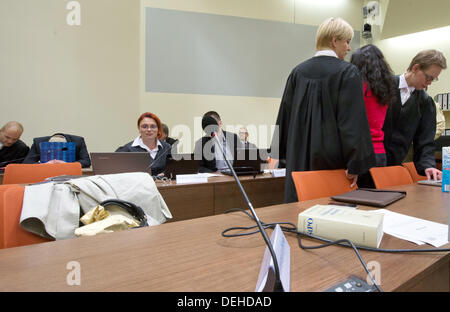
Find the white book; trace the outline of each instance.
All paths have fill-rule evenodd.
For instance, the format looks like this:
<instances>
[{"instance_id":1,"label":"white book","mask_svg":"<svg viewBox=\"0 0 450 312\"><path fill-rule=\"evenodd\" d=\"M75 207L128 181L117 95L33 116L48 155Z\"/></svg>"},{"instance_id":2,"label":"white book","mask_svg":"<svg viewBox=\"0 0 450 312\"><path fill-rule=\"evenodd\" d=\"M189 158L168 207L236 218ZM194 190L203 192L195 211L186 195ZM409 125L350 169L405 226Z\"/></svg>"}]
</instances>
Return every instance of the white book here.
<instances>
[{"instance_id":1,"label":"white book","mask_svg":"<svg viewBox=\"0 0 450 312\"><path fill-rule=\"evenodd\" d=\"M304 233L331 240L347 239L356 245L371 247L379 247L383 234L383 215L374 211L366 211L345 207L330 205L316 205L298 214L298 231Z\"/></svg>"}]
</instances>

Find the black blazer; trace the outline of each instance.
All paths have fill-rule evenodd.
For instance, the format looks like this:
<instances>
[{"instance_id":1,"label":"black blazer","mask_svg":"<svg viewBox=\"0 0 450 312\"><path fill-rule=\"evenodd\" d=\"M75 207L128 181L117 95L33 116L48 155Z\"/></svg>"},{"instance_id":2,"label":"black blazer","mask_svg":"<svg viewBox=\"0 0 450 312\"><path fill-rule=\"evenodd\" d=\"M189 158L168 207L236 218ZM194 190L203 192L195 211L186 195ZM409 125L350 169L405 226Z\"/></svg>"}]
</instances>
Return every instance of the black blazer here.
<instances>
[{"instance_id":1,"label":"black blazer","mask_svg":"<svg viewBox=\"0 0 450 312\"><path fill-rule=\"evenodd\" d=\"M153 176L157 175L163 172L166 166L167 159L171 157L171 146L169 143L162 141L159 142L163 145L158 147L158 151L154 159L149 155L150 160L151 164L151 171ZM134 140L125 145L117 148L115 152L144 152L148 153L147 150L139 146L132 146Z\"/></svg>"},{"instance_id":2,"label":"black blazer","mask_svg":"<svg viewBox=\"0 0 450 312\"><path fill-rule=\"evenodd\" d=\"M213 142L211 140L212 138L208 136L204 136L195 143L194 154L194 159L199 161L199 172L213 172L217 171L215 156L215 150ZM223 131L228 146L233 146L233 155L236 155L237 148L242 148L244 147L242 143L236 134L229 132ZM205 152L205 145L207 145L207 149ZM205 155L206 152L210 155Z\"/></svg>"},{"instance_id":3,"label":"black blazer","mask_svg":"<svg viewBox=\"0 0 450 312\"><path fill-rule=\"evenodd\" d=\"M168 137L165 139L165 143L166 142L171 145L172 145L178 142L178 139L174 139L170 137Z\"/></svg>"},{"instance_id":4,"label":"black blazer","mask_svg":"<svg viewBox=\"0 0 450 312\"><path fill-rule=\"evenodd\" d=\"M76 147L75 158L76 161L81 163L82 168L91 167L91 162L89 154L83 137L67 134L57 133L62 135L66 138L67 142L74 142ZM39 163L40 159L40 142L48 142L52 136L47 136L43 137L33 138L33 143L30 150L23 163Z\"/></svg>"},{"instance_id":5,"label":"black blazer","mask_svg":"<svg viewBox=\"0 0 450 312\"><path fill-rule=\"evenodd\" d=\"M401 101L400 90L397 88L396 93L397 101L388 108L383 128L384 134L384 143L388 166L395 165L400 165L404 160L412 143L413 145L414 154L413 158L415 166L419 174L424 175L424 170L428 168L435 168L435 147L434 138L436 130L436 108L433 99L423 90L414 90L406 103L402 106ZM399 75L395 77L397 87L399 85Z\"/></svg>"},{"instance_id":6,"label":"black blazer","mask_svg":"<svg viewBox=\"0 0 450 312\"><path fill-rule=\"evenodd\" d=\"M19 140L12 145L8 147L4 146L0 149L0 167L5 167L7 164L12 163L22 163L29 151L29 148L23 141Z\"/></svg>"}]
</instances>

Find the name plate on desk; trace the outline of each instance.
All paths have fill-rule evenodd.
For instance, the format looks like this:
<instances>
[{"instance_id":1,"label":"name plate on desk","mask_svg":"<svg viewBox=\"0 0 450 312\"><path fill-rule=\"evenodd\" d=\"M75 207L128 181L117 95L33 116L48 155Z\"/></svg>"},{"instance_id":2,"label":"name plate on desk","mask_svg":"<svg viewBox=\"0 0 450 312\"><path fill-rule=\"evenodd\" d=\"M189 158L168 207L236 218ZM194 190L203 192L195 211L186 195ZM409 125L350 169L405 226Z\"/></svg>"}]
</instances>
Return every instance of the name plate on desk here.
<instances>
[{"instance_id":1,"label":"name plate on desk","mask_svg":"<svg viewBox=\"0 0 450 312\"><path fill-rule=\"evenodd\" d=\"M278 262L280 273L280 277L283 289L286 293L290 291L290 247L279 225L277 224L270 239ZM269 249L266 246L266 248L259 275L255 291L258 292L264 292L273 291L275 283L275 272L274 263Z\"/></svg>"},{"instance_id":2,"label":"name plate on desk","mask_svg":"<svg viewBox=\"0 0 450 312\"><path fill-rule=\"evenodd\" d=\"M207 183L208 181L208 177L204 175L200 174L178 174L176 177L176 183L179 184L199 183Z\"/></svg>"},{"instance_id":3,"label":"name plate on desk","mask_svg":"<svg viewBox=\"0 0 450 312\"><path fill-rule=\"evenodd\" d=\"M286 175L286 169L284 168L282 169L274 169L272 172L272 176L275 177L285 177Z\"/></svg>"}]
</instances>

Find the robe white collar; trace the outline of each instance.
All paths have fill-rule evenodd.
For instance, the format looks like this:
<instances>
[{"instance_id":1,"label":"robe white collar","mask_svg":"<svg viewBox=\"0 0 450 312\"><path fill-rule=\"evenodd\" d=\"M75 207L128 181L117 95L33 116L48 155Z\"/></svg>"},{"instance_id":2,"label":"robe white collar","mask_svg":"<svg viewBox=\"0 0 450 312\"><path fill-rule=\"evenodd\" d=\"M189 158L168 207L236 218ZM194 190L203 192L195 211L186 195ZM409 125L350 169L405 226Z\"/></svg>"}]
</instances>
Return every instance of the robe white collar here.
<instances>
[{"instance_id":1,"label":"robe white collar","mask_svg":"<svg viewBox=\"0 0 450 312\"><path fill-rule=\"evenodd\" d=\"M332 50L320 50L315 53L314 57L319 56L329 56L338 58L337 54Z\"/></svg>"}]
</instances>

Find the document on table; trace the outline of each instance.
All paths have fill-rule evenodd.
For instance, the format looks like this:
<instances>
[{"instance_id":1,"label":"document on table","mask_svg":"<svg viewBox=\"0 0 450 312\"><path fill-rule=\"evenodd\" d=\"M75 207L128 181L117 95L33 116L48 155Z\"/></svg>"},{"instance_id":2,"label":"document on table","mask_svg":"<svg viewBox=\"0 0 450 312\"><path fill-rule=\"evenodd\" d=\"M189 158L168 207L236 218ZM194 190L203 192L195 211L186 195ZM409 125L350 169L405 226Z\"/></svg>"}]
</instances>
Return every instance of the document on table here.
<instances>
[{"instance_id":1,"label":"document on table","mask_svg":"<svg viewBox=\"0 0 450 312\"><path fill-rule=\"evenodd\" d=\"M219 174L211 173L198 173L196 174L180 174L176 176L176 183L179 184L198 183L207 183L209 177L220 176Z\"/></svg>"},{"instance_id":2,"label":"document on table","mask_svg":"<svg viewBox=\"0 0 450 312\"><path fill-rule=\"evenodd\" d=\"M198 176L210 178L208 177L215 177L222 176L221 174L213 173L197 173Z\"/></svg>"},{"instance_id":3,"label":"document on table","mask_svg":"<svg viewBox=\"0 0 450 312\"><path fill-rule=\"evenodd\" d=\"M284 168L282 169L264 169L264 173L269 173L273 176L271 177L285 177L286 173L286 169Z\"/></svg>"},{"instance_id":4,"label":"document on table","mask_svg":"<svg viewBox=\"0 0 450 312\"><path fill-rule=\"evenodd\" d=\"M434 222L397 213L385 209L381 209L376 212L384 213L384 220L383 229L384 233L406 240L413 242L420 245L427 243L436 247L439 247L448 243L448 225Z\"/></svg>"}]
</instances>

